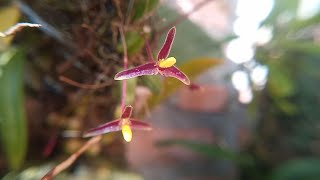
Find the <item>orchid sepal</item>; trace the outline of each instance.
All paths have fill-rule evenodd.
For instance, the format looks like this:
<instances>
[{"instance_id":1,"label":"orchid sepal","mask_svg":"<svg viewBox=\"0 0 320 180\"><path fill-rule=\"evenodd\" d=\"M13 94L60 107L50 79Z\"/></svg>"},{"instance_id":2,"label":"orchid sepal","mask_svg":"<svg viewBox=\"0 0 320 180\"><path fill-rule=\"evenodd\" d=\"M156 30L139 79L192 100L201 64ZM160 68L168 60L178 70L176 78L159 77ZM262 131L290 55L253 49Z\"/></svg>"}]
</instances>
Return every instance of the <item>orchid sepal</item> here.
<instances>
[{"instance_id":1,"label":"orchid sepal","mask_svg":"<svg viewBox=\"0 0 320 180\"><path fill-rule=\"evenodd\" d=\"M90 129L86 132L84 133L83 137L90 137L95 136L112 132L120 131L121 129L121 125L122 119L118 119L110 122L108 122L99 126L95 128Z\"/></svg>"},{"instance_id":2,"label":"orchid sepal","mask_svg":"<svg viewBox=\"0 0 320 180\"><path fill-rule=\"evenodd\" d=\"M148 63L138 66L134 68L122 71L116 74L114 78L116 80L123 80L132 78L145 75L154 75L158 74L157 67L156 63L152 62L153 63Z\"/></svg>"},{"instance_id":3,"label":"orchid sepal","mask_svg":"<svg viewBox=\"0 0 320 180\"><path fill-rule=\"evenodd\" d=\"M182 72L179 68L175 66L172 66L168 68L161 68L160 70L160 74L166 77L173 77L179 80L185 84L188 85L190 85L190 80L187 75Z\"/></svg>"},{"instance_id":4,"label":"orchid sepal","mask_svg":"<svg viewBox=\"0 0 320 180\"><path fill-rule=\"evenodd\" d=\"M171 49L175 36L176 32L176 28L174 27L172 27L169 31L166 37L166 39L161 49L158 54L158 58L157 56L158 61L162 59L166 59L170 53Z\"/></svg>"}]
</instances>

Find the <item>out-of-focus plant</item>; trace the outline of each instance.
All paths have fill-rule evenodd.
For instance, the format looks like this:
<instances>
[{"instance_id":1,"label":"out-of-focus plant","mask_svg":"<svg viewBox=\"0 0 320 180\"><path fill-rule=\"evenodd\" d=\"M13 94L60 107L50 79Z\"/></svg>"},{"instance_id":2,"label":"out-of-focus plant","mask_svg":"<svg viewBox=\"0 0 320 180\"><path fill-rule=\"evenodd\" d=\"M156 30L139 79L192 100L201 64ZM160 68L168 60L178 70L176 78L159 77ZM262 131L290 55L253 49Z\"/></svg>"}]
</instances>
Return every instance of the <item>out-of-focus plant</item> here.
<instances>
[{"instance_id":1,"label":"out-of-focus plant","mask_svg":"<svg viewBox=\"0 0 320 180\"><path fill-rule=\"evenodd\" d=\"M10 46L13 35L25 27L41 27L37 24L25 23L17 23L19 19L20 15L19 9L15 6L8 6L8 7L0 9L0 19L4 22L0 24L0 98L0 132L1 142L7 158L10 168L16 170L21 167L25 159L27 148L27 126L24 99L24 68L25 54L22 48Z\"/></svg>"},{"instance_id":2,"label":"out-of-focus plant","mask_svg":"<svg viewBox=\"0 0 320 180\"><path fill-rule=\"evenodd\" d=\"M304 20L298 18L296 13L298 5L296 1L276 1L275 8L265 23L272 27L273 31L273 37L270 42L262 46L257 47L256 58L259 62L265 65L269 68L268 82L263 90L255 92L255 99L250 108L254 112L257 123L257 128L253 143L249 150L256 158L257 165L244 173L244 179L260 179L264 177L270 177L273 169L277 169L274 175L275 179L311 179L320 179L319 173L315 173L309 174L310 168L315 164L314 160L319 157L319 115L320 97L318 90L320 87L320 73L319 69L320 65L320 45L319 41L320 13L308 19ZM295 161L293 166L289 167L290 160L295 158L307 158L311 161L305 160ZM289 18L287 21L280 21L284 14L284 10L288 8Z\"/></svg>"},{"instance_id":3,"label":"out-of-focus plant","mask_svg":"<svg viewBox=\"0 0 320 180\"><path fill-rule=\"evenodd\" d=\"M27 126L25 110L24 103L23 79L24 75L24 60L25 60L23 51L20 49L10 48L0 54L1 73L0 76L0 120L0 134L3 147L9 164L12 169L16 169L20 168L25 158L26 153L27 149Z\"/></svg>"}]
</instances>

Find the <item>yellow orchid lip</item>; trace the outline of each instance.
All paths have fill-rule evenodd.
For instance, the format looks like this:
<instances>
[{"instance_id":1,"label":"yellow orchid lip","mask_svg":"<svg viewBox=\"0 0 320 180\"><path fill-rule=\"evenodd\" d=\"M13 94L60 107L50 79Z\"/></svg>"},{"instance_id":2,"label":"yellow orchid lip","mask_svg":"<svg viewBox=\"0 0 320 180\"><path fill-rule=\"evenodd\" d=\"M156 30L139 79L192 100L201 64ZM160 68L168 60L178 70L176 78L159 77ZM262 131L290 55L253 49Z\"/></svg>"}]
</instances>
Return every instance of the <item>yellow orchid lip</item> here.
<instances>
[{"instance_id":1,"label":"yellow orchid lip","mask_svg":"<svg viewBox=\"0 0 320 180\"><path fill-rule=\"evenodd\" d=\"M123 137L126 142L130 142L132 139L132 132L131 128L129 124L124 124L126 125L122 125L122 133Z\"/></svg>"},{"instance_id":2,"label":"yellow orchid lip","mask_svg":"<svg viewBox=\"0 0 320 180\"><path fill-rule=\"evenodd\" d=\"M171 67L176 63L176 59L174 57L170 57L166 59L163 59L159 60L159 64L158 64L160 68L167 68Z\"/></svg>"}]
</instances>

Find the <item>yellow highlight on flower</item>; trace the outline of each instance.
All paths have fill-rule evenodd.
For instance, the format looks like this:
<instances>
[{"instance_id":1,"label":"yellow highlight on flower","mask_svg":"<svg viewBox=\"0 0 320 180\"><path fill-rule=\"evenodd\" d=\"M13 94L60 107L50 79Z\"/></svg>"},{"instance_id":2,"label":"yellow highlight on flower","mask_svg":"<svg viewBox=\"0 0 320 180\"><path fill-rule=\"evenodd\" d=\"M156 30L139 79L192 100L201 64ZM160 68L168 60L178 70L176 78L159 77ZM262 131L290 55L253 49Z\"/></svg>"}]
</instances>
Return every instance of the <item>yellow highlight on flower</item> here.
<instances>
[{"instance_id":1,"label":"yellow highlight on flower","mask_svg":"<svg viewBox=\"0 0 320 180\"><path fill-rule=\"evenodd\" d=\"M123 125L122 128L122 132L123 138L126 140L124 141L130 142L132 139L132 132L131 127L127 124L125 125Z\"/></svg>"},{"instance_id":2,"label":"yellow highlight on flower","mask_svg":"<svg viewBox=\"0 0 320 180\"><path fill-rule=\"evenodd\" d=\"M176 63L176 59L173 57L169 57L169 58L162 60L160 60L159 65L161 68L167 68L172 66Z\"/></svg>"}]
</instances>

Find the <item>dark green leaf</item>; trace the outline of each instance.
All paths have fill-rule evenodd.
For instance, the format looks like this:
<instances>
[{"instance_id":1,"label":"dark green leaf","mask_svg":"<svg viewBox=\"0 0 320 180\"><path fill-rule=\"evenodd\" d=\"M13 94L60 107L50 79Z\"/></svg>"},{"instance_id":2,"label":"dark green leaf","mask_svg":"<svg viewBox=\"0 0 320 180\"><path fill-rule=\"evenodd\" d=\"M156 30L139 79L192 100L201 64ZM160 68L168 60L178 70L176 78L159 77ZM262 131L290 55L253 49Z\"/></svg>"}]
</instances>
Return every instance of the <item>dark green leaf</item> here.
<instances>
[{"instance_id":1,"label":"dark green leaf","mask_svg":"<svg viewBox=\"0 0 320 180\"><path fill-rule=\"evenodd\" d=\"M272 173L272 179L275 180L319 180L320 178L320 159L307 158L306 159L292 160L275 169Z\"/></svg>"},{"instance_id":2,"label":"dark green leaf","mask_svg":"<svg viewBox=\"0 0 320 180\"><path fill-rule=\"evenodd\" d=\"M133 20L138 20L144 16L146 14L150 12L158 5L159 1L160 0L136 0L134 7L134 13Z\"/></svg>"}]
</instances>

